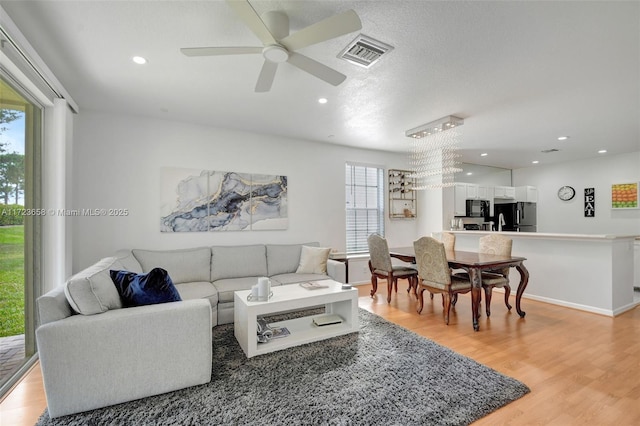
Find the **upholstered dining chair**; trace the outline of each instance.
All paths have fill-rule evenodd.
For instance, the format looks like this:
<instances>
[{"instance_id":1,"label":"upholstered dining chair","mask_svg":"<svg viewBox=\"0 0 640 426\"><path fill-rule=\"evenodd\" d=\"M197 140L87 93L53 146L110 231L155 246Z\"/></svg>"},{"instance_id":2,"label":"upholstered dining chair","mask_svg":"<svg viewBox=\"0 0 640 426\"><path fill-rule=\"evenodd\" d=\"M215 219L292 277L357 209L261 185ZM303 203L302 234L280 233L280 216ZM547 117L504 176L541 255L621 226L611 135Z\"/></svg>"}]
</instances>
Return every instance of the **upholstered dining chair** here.
<instances>
[{"instance_id":1,"label":"upholstered dining chair","mask_svg":"<svg viewBox=\"0 0 640 426\"><path fill-rule=\"evenodd\" d=\"M471 281L452 274L447 261L445 247L443 243L431 237L422 237L413 243L415 252L416 262L418 269L418 304L417 311L419 314L423 310L424 302L423 296L425 290L435 293L441 293L443 296L443 307L445 324L449 325L449 313L451 306L451 301L454 295L470 292L472 288Z\"/></svg>"},{"instance_id":2,"label":"upholstered dining chair","mask_svg":"<svg viewBox=\"0 0 640 426\"><path fill-rule=\"evenodd\" d=\"M505 302L506 306L510 311L512 307L509 302L509 298L511 290L509 283L509 273L510 267L494 270L482 271L482 284L485 295L485 311L488 318L491 313L490 308L493 288L498 287L504 288ZM510 256L512 249L512 239L499 234L490 234L479 239L479 253L490 254L496 254ZM454 274L462 279L469 279L469 275L466 272Z\"/></svg>"},{"instance_id":3,"label":"upholstered dining chair","mask_svg":"<svg viewBox=\"0 0 640 426\"><path fill-rule=\"evenodd\" d=\"M444 245L446 252L451 252L455 251L455 234L447 232L441 232L441 240ZM457 293L452 299L452 304L455 305L457 298ZM434 293L430 292L430 299L433 299Z\"/></svg>"},{"instance_id":4,"label":"upholstered dining chair","mask_svg":"<svg viewBox=\"0 0 640 426\"><path fill-rule=\"evenodd\" d=\"M442 232L441 235L441 241L443 242L445 249L447 252L451 251L455 251L455 234L447 232Z\"/></svg>"},{"instance_id":5,"label":"upholstered dining chair","mask_svg":"<svg viewBox=\"0 0 640 426\"><path fill-rule=\"evenodd\" d=\"M485 306L487 317L490 317L490 308L492 292L492 288L499 287L504 288L504 302L509 311L512 307L509 303L509 298L511 290L509 283L509 273L510 267L488 271L482 273L482 283L485 294ZM498 234L490 234L479 239L479 252L486 254L494 254L510 256L512 251L512 239Z\"/></svg>"},{"instance_id":6,"label":"upholstered dining chair","mask_svg":"<svg viewBox=\"0 0 640 426\"><path fill-rule=\"evenodd\" d=\"M409 283L408 293L413 288L415 293L417 286L417 270L413 268L399 265L393 265L390 257L388 245L386 239L376 233L369 235L368 239L369 255L370 253L369 267L371 274L372 289L370 294L372 298L377 291L377 282L378 278L387 280L387 301L390 303L393 288L397 293L397 280L401 278L407 279Z\"/></svg>"}]
</instances>

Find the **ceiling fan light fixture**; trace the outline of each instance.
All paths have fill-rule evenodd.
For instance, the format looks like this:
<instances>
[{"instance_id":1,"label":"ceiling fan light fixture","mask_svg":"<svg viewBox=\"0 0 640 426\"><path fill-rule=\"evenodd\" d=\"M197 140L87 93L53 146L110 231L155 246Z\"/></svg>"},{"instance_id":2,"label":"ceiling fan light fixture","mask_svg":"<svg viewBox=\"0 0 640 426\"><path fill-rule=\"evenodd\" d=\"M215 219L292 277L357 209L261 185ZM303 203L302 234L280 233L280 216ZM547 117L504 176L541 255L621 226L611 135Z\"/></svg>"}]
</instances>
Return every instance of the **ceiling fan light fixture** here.
<instances>
[{"instance_id":1,"label":"ceiling fan light fixture","mask_svg":"<svg viewBox=\"0 0 640 426\"><path fill-rule=\"evenodd\" d=\"M186 56L208 56L254 54L263 54L264 61L254 90L258 93L268 92L272 86L279 63L285 62L333 86L337 86L345 80L347 76L330 67L298 52L302 48L324 42L361 29L362 24L355 10L349 10L329 17L290 34L289 27L289 19L286 13L282 11L271 11L259 16L248 0L227 0L227 4L232 8L240 20L261 40L263 46L219 47L203 47L181 48L180 51Z\"/></svg>"},{"instance_id":2,"label":"ceiling fan light fixture","mask_svg":"<svg viewBox=\"0 0 640 426\"><path fill-rule=\"evenodd\" d=\"M271 62L275 63L279 63L286 62L289 57L289 53L284 47L277 45L272 45L264 47L262 53L265 59Z\"/></svg>"}]
</instances>

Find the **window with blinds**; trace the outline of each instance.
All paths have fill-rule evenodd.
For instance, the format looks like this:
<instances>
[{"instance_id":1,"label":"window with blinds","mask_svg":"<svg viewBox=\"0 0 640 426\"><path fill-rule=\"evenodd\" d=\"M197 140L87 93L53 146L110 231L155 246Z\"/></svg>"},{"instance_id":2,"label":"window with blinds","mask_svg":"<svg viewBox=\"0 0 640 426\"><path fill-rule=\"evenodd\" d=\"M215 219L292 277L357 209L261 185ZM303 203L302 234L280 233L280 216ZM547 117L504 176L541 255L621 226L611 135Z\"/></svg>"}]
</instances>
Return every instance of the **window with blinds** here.
<instances>
[{"instance_id":1,"label":"window with blinds","mask_svg":"<svg viewBox=\"0 0 640 426\"><path fill-rule=\"evenodd\" d=\"M383 188L384 180L384 169L380 167L346 163L346 188L345 192L346 198L346 253L368 252L367 237L372 233L377 233L384 236L384 195Z\"/></svg>"}]
</instances>

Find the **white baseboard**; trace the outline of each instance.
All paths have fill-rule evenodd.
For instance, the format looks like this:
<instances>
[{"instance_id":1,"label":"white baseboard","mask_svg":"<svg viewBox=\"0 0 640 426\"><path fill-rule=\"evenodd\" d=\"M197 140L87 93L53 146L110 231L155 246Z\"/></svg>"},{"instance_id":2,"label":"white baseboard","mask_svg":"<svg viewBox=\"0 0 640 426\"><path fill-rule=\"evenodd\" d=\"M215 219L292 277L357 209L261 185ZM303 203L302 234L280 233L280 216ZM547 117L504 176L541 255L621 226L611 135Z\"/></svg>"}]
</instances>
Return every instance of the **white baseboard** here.
<instances>
[{"instance_id":1,"label":"white baseboard","mask_svg":"<svg viewBox=\"0 0 640 426\"><path fill-rule=\"evenodd\" d=\"M613 310L598 308L586 305L577 304L573 303L550 298L526 294L526 293L522 295L522 299L529 299L554 305L561 306L583 311L611 317L615 317L640 305L640 301L636 301L622 307ZM368 285L372 284L368 281L363 282L351 283L353 286ZM504 293L504 288L496 288L492 291L500 293ZM516 289L512 287L511 296L515 298ZM522 310L526 312L526 308Z\"/></svg>"}]
</instances>

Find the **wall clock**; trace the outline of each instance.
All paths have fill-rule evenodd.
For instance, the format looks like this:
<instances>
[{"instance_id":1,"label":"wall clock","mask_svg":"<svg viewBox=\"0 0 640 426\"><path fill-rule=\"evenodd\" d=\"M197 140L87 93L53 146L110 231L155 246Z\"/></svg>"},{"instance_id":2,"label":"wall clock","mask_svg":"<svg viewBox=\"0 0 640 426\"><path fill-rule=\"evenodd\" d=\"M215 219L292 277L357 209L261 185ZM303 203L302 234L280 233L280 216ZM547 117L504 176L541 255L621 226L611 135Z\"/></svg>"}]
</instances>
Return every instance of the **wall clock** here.
<instances>
[{"instance_id":1,"label":"wall clock","mask_svg":"<svg viewBox=\"0 0 640 426\"><path fill-rule=\"evenodd\" d=\"M574 198L575 194L575 190L573 187L569 186L562 186L558 191L558 195L559 199L564 201L568 201Z\"/></svg>"}]
</instances>

